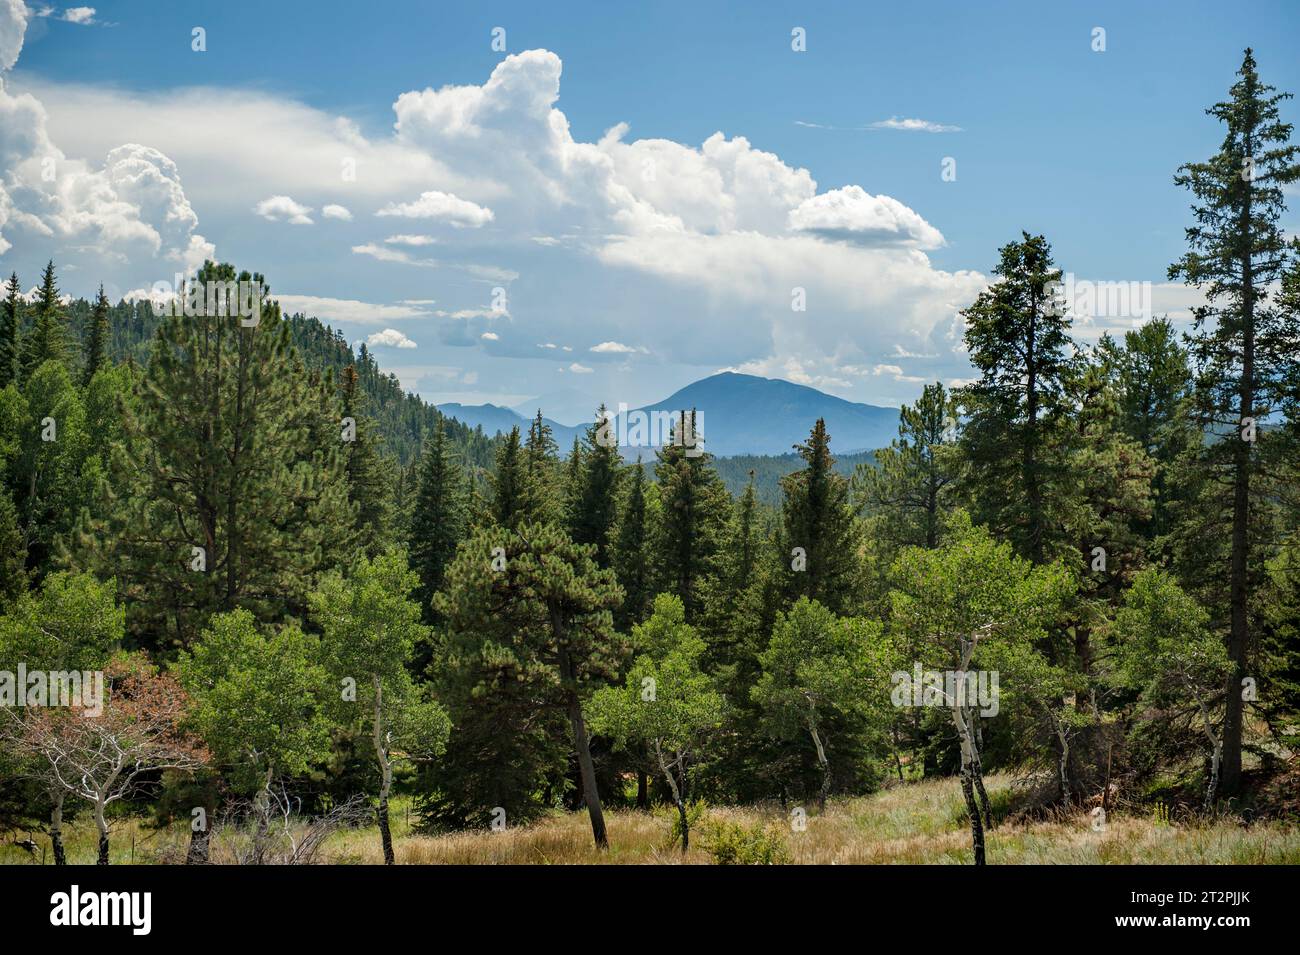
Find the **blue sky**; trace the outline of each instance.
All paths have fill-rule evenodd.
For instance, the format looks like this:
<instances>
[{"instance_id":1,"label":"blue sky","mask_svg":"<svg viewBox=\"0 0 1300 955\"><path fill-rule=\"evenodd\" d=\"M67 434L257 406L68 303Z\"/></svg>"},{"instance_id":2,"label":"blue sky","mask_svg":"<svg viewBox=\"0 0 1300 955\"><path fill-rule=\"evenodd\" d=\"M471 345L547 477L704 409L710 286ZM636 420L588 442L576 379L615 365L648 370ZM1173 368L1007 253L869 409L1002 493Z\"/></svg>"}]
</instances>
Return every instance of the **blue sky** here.
<instances>
[{"instance_id":1,"label":"blue sky","mask_svg":"<svg viewBox=\"0 0 1300 955\"><path fill-rule=\"evenodd\" d=\"M913 399L924 380L962 381L969 373L954 315L984 284L998 247L1025 229L1047 233L1062 267L1084 280L1153 281L1153 310L1182 316L1195 294L1160 284L1182 245L1188 198L1170 181L1177 164L1209 155L1222 134L1202 110L1225 94L1246 45L1253 45L1265 81L1300 91L1300 4L1255 2L1246 14L1221 3L941 3L920 5L655 3L645 4L383 3L364 9L338 3L104 3L85 9L28 4L17 62L3 75L0 144L11 212L0 212L0 267L32 283L46 257L63 264L64 290L86 295L100 280L119 294L150 287L205 252L266 273L275 293L343 328L353 341L373 337L379 360L430 399L511 403L560 390L579 402L643 403L722 367L802 381L854 400L890 405ZM1130 317L1095 316L1082 335L1132 326ZM35 159L56 155L57 183L42 184ZM0 25L0 67L17 30ZM791 311L792 288L806 289L807 311ZM194 26L205 28L207 51L191 50ZM806 51L791 50L792 28L806 30ZM351 154L358 175L343 180L338 166ZM505 52L492 49L492 28L505 28ZM955 181L940 178L944 157L955 159ZM1094 51L1093 28L1105 28L1105 52Z\"/></svg>"}]
</instances>

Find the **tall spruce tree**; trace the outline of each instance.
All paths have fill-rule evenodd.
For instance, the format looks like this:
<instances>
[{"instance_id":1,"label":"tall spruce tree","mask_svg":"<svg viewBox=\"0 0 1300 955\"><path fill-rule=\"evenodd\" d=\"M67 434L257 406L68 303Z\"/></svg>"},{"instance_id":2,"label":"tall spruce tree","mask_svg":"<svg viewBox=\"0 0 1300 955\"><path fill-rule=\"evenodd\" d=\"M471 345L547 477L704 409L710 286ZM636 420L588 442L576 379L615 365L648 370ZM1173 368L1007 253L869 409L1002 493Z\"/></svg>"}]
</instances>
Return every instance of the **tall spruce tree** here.
<instances>
[{"instance_id":1,"label":"tall spruce tree","mask_svg":"<svg viewBox=\"0 0 1300 955\"><path fill-rule=\"evenodd\" d=\"M658 590L675 593L682 601L688 622L695 623L704 608L710 582L719 570L720 549L724 545L730 499L712 463L712 457L695 443L688 447L685 435L695 435L699 432L685 420L687 412L682 412L675 425L672 439L658 450L655 471L662 507L652 535Z\"/></svg>"},{"instance_id":2,"label":"tall spruce tree","mask_svg":"<svg viewBox=\"0 0 1300 955\"><path fill-rule=\"evenodd\" d=\"M596 422L587 428L586 443L579 469L579 491L571 527L571 535L575 543L593 545L596 549L596 562L603 568L610 567L612 556L612 535L616 518L619 486L621 475L621 458L617 443L611 436L611 429L603 404L597 414Z\"/></svg>"},{"instance_id":3,"label":"tall spruce tree","mask_svg":"<svg viewBox=\"0 0 1300 955\"><path fill-rule=\"evenodd\" d=\"M1283 187L1300 179L1300 147L1289 143L1293 126L1280 120L1278 104L1291 96L1261 82L1252 51L1247 49L1228 99L1207 109L1226 129L1220 150L1206 161L1182 165L1174 181L1192 192L1195 224L1186 230L1188 252L1170 267L1168 275L1203 290L1208 304L1194 309L1195 331L1189 344L1199 374L1194 396L1197 421L1213 436L1203 444L1198 463L1223 488L1230 501L1230 557L1222 571L1227 587L1227 649L1233 667L1225 688L1227 702L1223 734L1222 793L1236 794L1241 779L1243 723L1242 681L1248 676L1264 565L1273 542L1251 534L1270 495L1262 471L1271 437L1263 426L1300 384L1300 315L1271 301L1269 287L1281 280L1296 253L1278 223L1285 210Z\"/></svg>"},{"instance_id":4,"label":"tall spruce tree","mask_svg":"<svg viewBox=\"0 0 1300 955\"><path fill-rule=\"evenodd\" d=\"M55 275L54 265L51 259L43 271L40 289L33 307L35 314L35 321L23 344L23 379L30 377L41 364L49 360L67 362L66 320Z\"/></svg>"},{"instance_id":5,"label":"tall spruce tree","mask_svg":"<svg viewBox=\"0 0 1300 955\"><path fill-rule=\"evenodd\" d=\"M440 414L420 464L419 486L411 516L409 546L412 568L419 576L418 599L427 620L432 623L432 597L442 586L446 571L464 531L465 518L464 479L447 441L444 420Z\"/></svg>"},{"instance_id":6,"label":"tall spruce tree","mask_svg":"<svg viewBox=\"0 0 1300 955\"><path fill-rule=\"evenodd\" d=\"M345 441L343 453L350 500L356 509L354 527L363 550L369 556L375 556L383 550L390 535L391 491L395 476L379 448L373 422L365 413L366 396L361 387L355 366L347 365L340 374L339 388L343 421L353 421L351 440Z\"/></svg>"},{"instance_id":7,"label":"tall spruce tree","mask_svg":"<svg viewBox=\"0 0 1300 955\"><path fill-rule=\"evenodd\" d=\"M553 436L553 430L543 417L540 408L530 425L528 436L524 443L525 481L524 485L526 506L530 519L548 522L561 522L564 517L564 503L562 499L560 483L558 446Z\"/></svg>"},{"instance_id":8,"label":"tall spruce tree","mask_svg":"<svg viewBox=\"0 0 1300 955\"><path fill-rule=\"evenodd\" d=\"M1060 519L1062 473L1065 465L1053 444L1063 410L1063 385L1069 362L1069 320L1054 290L1061 277L1045 238L1022 233L1022 239L1003 246L994 273L998 279L962 313L967 325L965 342L980 378L960 391L959 398L967 416L961 442L969 465L966 489L973 506L973 518L1011 539L1020 553L1038 564L1069 547L1069 542L1052 533Z\"/></svg>"},{"instance_id":9,"label":"tall spruce tree","mask_svg":"<svg viewBox=\"0 0 1300 955\"><path fill-rule=\"evenodd\" d=\"M576 434L569 455L565 462L562 493L565 526L572 538L576 535L578 525L582 518L583 470L584 459L582 440Z\"/></svg>"},{"instance_id":10,"label":"tall spruce tree","mask_svg":"<svg viewBox=\"0 0 1300 955\"><path fill-rule=\"evenodd\" d=\"M789 561L789 570L785 578L786 598L792 603L801 596L815 600L837 615L854 609L859 585L859 561L857 531L850 501L848 480L834 470L834 460L830 452L830 438L823 419L818 418L807 442L795 446L806 467L781 479L784 494L782 548Z\"/></svg>"},{"instance_id":11,"label":"tall spruce tree","mask_svg":"<svg viewBox=\"0 0 1300 955\"><path fill-rule=\"evenodd\" d=\"M652 570L648 551L649 531L644 466L639 459L632 469L625 502L619 517L613 548L613 569L624 591L623 602L615 614L615 623L619 630L625 632L633 625L642 621L650 611L654 596L651 574Z\"/></svg>"},{"instance_id":12,"label":"tall spruce tree","mask_svg":"<svg viewBox=\"0 0 1300 955\"><path fill-rule=\"evenodd\" d=\"M86 338L84 364L82 378L82 387L87 387L94 376L106 364L111 332L109 319L110 305L101 283L92 309L90 329Z\"/></svg>"},{"instance_id":13,"label":"tall spruce tree","mask_svg":"<svg viewBox=\"0 0 1300 955\"><path fill-rule=\"evenodd\" d=\"M521 446L519 428L515 427L497 449L494 469L491 480L490 514L493 521L500 526L513 529L531 516L528 488L528 476L527 463Z\"/></svg>"},{"instance_id":14,"label":"tall spruce tree","mask_svg":"<svg viewBox=\"0 0 1300 955\"><path fill-rule=\"evenodd\" d=\"M15 271L6 284L4 301L0 308L0 388L19 380L21 364L21 310L22 302L21 287Z\"/></svg>"}]
</instances>

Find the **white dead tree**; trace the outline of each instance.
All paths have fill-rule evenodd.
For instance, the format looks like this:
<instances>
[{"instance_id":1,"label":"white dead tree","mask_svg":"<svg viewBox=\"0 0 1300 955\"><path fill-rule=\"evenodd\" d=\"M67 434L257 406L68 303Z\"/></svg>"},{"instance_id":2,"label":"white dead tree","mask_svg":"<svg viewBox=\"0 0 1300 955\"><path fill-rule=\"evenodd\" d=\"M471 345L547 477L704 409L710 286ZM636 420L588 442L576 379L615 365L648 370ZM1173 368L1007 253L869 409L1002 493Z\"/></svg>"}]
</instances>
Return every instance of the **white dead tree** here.
<instances>
[{"instance_id":1,"label":"white dead tree","mask_svg":"<svg viewBox=\"0 0 1300 955\"><path fill-rule=\"evenodd\" d=\"M135 793L145 777L161 770L196 770L208 760L204 748L179 728L186 704L185 694L171 675L155 673L143 665L118 665L108 672L111 687L101 713L93 716L76 709L50 708L28 712L14 741L18 750L42 764L41 775L57 788L90 803L99 837L97 864L109 864L108 806Z\"/></svg>"}]
</instances>

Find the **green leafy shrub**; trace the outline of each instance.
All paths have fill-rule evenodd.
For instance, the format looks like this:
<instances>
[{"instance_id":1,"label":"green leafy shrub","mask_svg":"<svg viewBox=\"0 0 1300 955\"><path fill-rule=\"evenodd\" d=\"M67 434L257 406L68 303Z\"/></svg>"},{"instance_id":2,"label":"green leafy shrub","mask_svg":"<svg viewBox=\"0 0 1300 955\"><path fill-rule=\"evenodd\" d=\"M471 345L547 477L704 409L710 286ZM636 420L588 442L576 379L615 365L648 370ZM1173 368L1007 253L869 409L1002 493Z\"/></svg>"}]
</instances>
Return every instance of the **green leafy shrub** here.
<instances>
[{"instance_id":1,"label":"green leafy shrub","mask_svg":"<svg viewBox=\"0 0 1300 955\"><path fill-rule=\"evenodd\" d=\"M742 824L723 820L711 820L704 828L703 846L717 865L785 865L794 862L791 853L780 833L765 825L746 826Z\"/></svg>"}]
</instances>

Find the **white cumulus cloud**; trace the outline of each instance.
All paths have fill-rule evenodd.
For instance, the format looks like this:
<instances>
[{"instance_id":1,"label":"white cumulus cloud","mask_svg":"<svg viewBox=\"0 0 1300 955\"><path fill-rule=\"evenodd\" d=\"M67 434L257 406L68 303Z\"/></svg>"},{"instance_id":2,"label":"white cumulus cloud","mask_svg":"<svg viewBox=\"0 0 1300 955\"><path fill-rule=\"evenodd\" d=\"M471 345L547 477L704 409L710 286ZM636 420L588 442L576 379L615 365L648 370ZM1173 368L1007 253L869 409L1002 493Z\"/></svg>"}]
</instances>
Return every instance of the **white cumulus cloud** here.
<instances>
[{"instance_id":1,"label":"white cumulus cloud","mask_svg":"<svg viewBox=\"0 0 1300 955\"><path fill-rule=\"evenodd\" d=\"M296 225L310 225L314 224L309 214L313 211L312 208L297 202L287 195L274 195L259 202L254 208L254 212L263 218L273 222L283 221Z\"/></svg>"},{"instance_id":2,"label":"white cumulus cloud","mask_svg":"<svg viewBox=\"0 0 1300 955\"><path fill-rule=\"evenodd\" d=\"M942 234L911 209L889 196L872 196L859 186L851 185L806 199L788 214L791 229L833 239L839 239L869 244L897 244L924 249L938 248L945 244Z\"/></svg>"},{"instance_id":3,"label":"white cumulus cloud","mask_svg":"<svg viewBox=\"0 0 1300 955\"><path fill-rule=\"evenodd\" d=\"M391 203L378 211L375 215L411 218L425 218L446 222L455 227L479 227L493 221L494 215L492 210L445 192L433 190L424 192L417 200L405 203Z\"/></svg>"},{"instance_id":4,"label":"white cumulus cloud","mask_svg":"<svg viewBox=\"0 0 1300 955\"><path fill-rule=\"evenodd\" d=\"M372 334L367 339L367 344L372 347L377 346L391 347L403 349L413 349L417 347L416 343L398 330L389 328Z\"/></svg>"}]
</instances>

